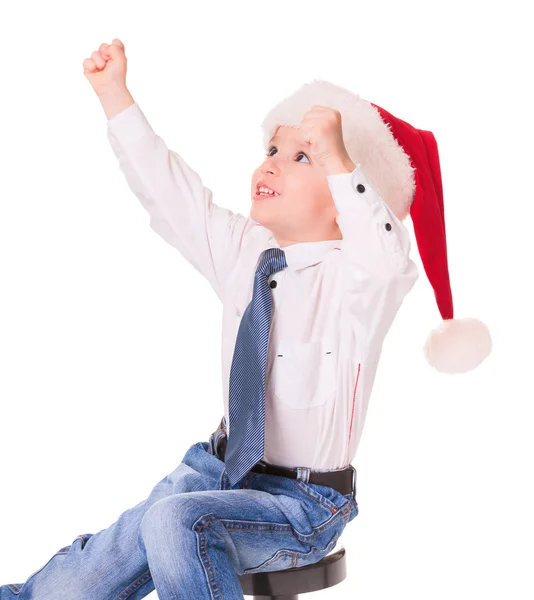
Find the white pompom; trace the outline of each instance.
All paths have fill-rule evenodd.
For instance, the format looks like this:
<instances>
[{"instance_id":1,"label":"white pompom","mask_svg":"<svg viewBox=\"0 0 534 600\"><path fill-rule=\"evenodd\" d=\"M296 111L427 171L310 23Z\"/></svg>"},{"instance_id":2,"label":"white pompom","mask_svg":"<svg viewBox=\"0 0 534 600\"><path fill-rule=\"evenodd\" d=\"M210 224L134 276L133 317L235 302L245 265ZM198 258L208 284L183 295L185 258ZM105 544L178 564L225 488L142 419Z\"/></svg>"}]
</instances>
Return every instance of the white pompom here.
<instances>
[{"instance_id":1,"label":"white pompom","mask_svg":"<svg viewBox=\"0 0 534 600\"><path fill-rule=\"evenodd\" d=\"M430 365L440 372L449 373L460 373L474 369L490 354L492 347L492 340L487 326L480 320L473 318L464 318L462 319L445 319L439 326L430 333L423 348L425 356Z\"/></svg>"}]
</instances>

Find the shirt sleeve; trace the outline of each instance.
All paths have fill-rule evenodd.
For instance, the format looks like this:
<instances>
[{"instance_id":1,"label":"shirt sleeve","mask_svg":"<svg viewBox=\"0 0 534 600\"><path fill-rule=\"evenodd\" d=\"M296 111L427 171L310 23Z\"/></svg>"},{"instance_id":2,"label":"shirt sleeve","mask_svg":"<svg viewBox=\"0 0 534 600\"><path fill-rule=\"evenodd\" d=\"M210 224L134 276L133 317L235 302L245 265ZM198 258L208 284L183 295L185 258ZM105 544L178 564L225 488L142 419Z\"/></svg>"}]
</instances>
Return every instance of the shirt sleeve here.
<instances>
[{"instance_id":1,"label":"shirt sleeve","mask_svg":"<svg viewBox=\"0 0 534 600\"><path fill-rule=\"evenodd\" d=\"M328 175L327 179L338 214L336 219L343 238L341 242L343 278L342 318L353 333L358 354L357 360L364 366L370 362L378 360L385 337L404 298L414 285L419 276L418 268L410 256L411 244L408 230L382 199L359 163L352 172Z\"/></svg>"},{"instance_id":2,"label":"shirt sleeve","mask_svg":"<svg viewBox=\"0 0 534 600\"><path fill-rule=\"evenodd\" d=\"M129 187L149 214L151 228L168 243L177 249L191 265L207 279L222 302L226 280L246 241L247 235L257 224L254 220L213 203L211 190L205 186L199 176L178 153L169 149L163 139L155 133L138 104L134 103L107 121L108 139Z\"/></svg>"}]
</instances>

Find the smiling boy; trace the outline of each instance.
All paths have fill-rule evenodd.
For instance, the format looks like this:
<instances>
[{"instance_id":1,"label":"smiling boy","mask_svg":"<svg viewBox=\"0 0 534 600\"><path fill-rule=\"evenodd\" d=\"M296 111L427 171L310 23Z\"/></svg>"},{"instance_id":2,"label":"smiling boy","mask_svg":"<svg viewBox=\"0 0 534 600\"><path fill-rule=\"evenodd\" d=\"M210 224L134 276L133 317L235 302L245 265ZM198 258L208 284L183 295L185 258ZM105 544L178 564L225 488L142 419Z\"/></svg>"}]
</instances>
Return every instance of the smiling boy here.
<instances>
[{"instance_id":1,"label":"smiling boy","mask_svg":"<svg viewBox=\"0 0 534 600\"><path fill-rule=\"evenodd\" d=\"M437 147L432 132L419 130L347 90L321 80L306 84L271 110L263 122L265 158L252 175L250 217L216 205L197 173L156 134L126 87L126 57L123 43L102 44L84 63L84 73L96 93L108 119L108 139L130 188L150 216L150 226L207 279L223 304L222 351L223 419L208 441L192 444L176 469L158 482L147 498L121 514L117 521L99 532L80 534L23 583L0 586L0 600L143 598L156 588L161 600L182 598L239 600L243 598L239 575L298 567L318 562L334 548L347 524L357 517L355 455L359 444L383 342L402 301L420 275L410 255L410 237L401 220L411 214L425 269L433 286L444 323L428 338L424 354L435 369L451 373L473 369L489 354L491 343L486 326L476 319L454 320L446 257L443 204Z\"/></svg>"},{"instance_id":2,"label":"smiling boy","mask_svg":"<svg viewBox=\"0 0 534 600\"><path fill-rule=\"evenodd\" d=\"M356 168L347 153L342 140L341 118L339 112L329 108L316 106L309 111L298 129L293 127L279 126L270 142L264 163L255 170L252 177L252 191L253 201L250 212L251 218L272 231L281 247L297 242L342 239L342 235L336 220L337 213L326 175L351 172ZM307 131L320 126L326 127L322 135L331 141L331 149L323 150L321 156L305 138ZM261 184L265 185L276 192L276 202L262 202L266 198L258 195L257 186Z\"/></svg>"}]
</instances>

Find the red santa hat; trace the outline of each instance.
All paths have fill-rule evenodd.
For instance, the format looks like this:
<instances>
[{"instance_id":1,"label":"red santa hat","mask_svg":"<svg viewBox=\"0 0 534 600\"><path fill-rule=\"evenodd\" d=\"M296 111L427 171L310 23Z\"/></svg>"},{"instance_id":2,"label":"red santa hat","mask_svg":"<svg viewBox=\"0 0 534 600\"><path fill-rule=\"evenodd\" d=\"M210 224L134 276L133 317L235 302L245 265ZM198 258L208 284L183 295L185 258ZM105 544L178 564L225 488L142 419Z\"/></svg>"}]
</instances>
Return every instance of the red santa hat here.
<instances>
[{"instance_id":1,"label":"red santa hat","mask_svg":"<svg viewBox=\"0 0 534 600\"><path fill-rule=\"evenodd\" d=\"M263 144L266 151L278 125L299 127L305 113L314 105L328 106L341 112L344 144L353 163L359 163L381 197L394 214L402 221L410 213L419 252L426 274L433 289L439 311L443 320L437 328L431 331L423 347L425 357L431 366L443 373L459 373L474 369L490 354L492 346L489 330L483 322L474 318L453 319L453 306L448 267L442 181L437 143L431 131L418 129L375 104L344 88L323 80L317 79L303 85L294 93L277 104L267 115L262 124L264 135Z\"/></svg>"}]
</instances>

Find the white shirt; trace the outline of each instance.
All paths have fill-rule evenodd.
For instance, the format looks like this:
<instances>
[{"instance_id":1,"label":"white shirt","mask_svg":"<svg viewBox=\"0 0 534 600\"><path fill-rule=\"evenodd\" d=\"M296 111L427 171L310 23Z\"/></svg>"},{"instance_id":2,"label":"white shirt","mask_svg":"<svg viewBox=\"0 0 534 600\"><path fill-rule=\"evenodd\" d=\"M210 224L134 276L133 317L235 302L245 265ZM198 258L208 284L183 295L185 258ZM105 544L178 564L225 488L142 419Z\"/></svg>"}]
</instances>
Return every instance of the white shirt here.
<instances>
[{"instance_id":1,"label":"white shirt","mask_svg":"<svg viewBox=\"0 0 534 600\"><path fill-rule=\"evenodd\" d=\"M272 289L273 309L266 367L265 409L266 413L264 460L276 465L317 469L341 469L353 461L361 437L383 341L403 300L419 276L418 268L409 255L411 245L408 230L379 196L359 164L353 172L326 176L338 214L336 219L344 239L297 243L283 247L288 267L268 277L277 282ZM222 386L225 418L230 432L228 405L230 368L241 318L252 297L256 266L261 252L267 248L279 246L271 231L250 218L212 203L212 191L204 186L198 174L154 132L139 106L136 102L108 121L108 138L129 186L149 215L151 228L182 254L209 282L223 304L222 349Z\"/></svg>"}]
</instances>

